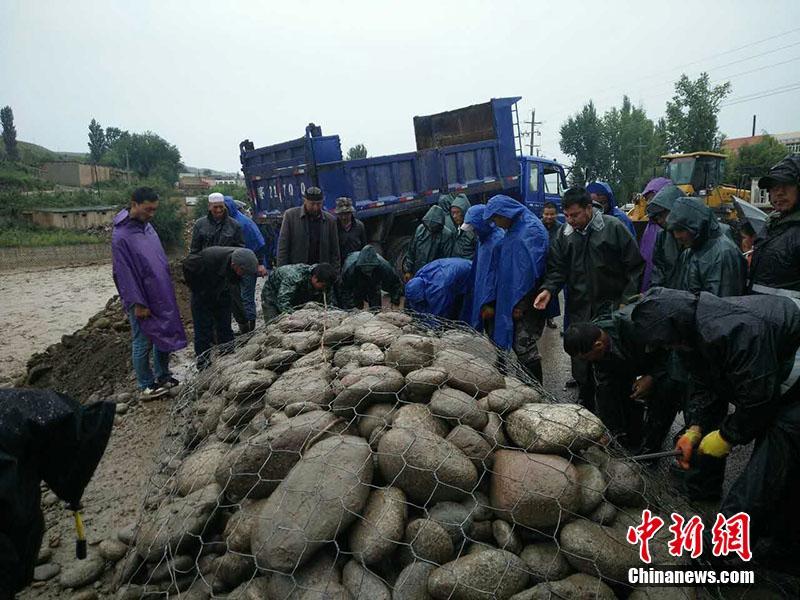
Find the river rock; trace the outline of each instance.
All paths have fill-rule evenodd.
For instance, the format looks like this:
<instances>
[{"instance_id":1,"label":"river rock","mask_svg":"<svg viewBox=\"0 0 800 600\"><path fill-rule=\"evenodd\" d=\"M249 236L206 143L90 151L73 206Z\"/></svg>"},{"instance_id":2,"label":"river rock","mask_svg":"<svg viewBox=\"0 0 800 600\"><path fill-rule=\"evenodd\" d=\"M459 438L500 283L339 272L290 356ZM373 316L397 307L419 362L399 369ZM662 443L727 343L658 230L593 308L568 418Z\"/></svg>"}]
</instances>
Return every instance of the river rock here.
<instances>
[{"instance_id":1,"label":"river rock","mask_svg":"<svg viewBox=\"0 0 800 600\"><path fill-rule=\"evenodd\" d=\"M276 373L282 373L289 369L298 358L298 354L292 350L280 349L276 349L260 359L256 364L258 368L271 370Z\"/></svg>"},{"instance_id":2,"label":"river rock","mask_svg":"<svg viewBox=\"0 0 800 600\"><path fill-rule=\"evenodd\" d=\"M494 364L497 359L497 352L495 346L487 337L464 331L456 330L448 330L443 333L440 339L436 340L435 349L437 353L441 351L450 349L464 352L489 364Z\"/></svg>"},{"instance_id":3,"label":"river rock","mask_svg":"<svg viewBox=\"0 0 800 600\"><path fill-rule=\"evenodd\" d=\"M335 345L345 343L351 341L354 335L354 328L351 326L340 324L340 325L326 330L323 334L323 343L326 345Z\"/></svg>"},{"instance_id":4,"label":"river rock","mask_svg":"<svg viewBox=\"0 0 800 600\"><path fill-rule=\"evenodd\" d=\"M519 555L522 549L522 542L518 534L510 524L502 520L498 519L492 523L493 535L494 539L497 543L497 547Z\"/></svg>"},{"instance_id":5,"label":"river rock","mask_svg":"<svg viewBox=\"0 0 800 600\"><path fill-rule=\"evenodd\" d=\"M147 514L136 539L136 549L139 555L149 561L157 560L166 552L173 555L179 554L185 547L191 547L197 543L199 534L203 531L218 505L221 489L218 485L213 484L181 498L177 497L164 502L155 513Z\"/></svg>"},{"instance_id":6,"label":"river rock","mask_svg":"<svg viewBox=\"0 0 800 600\"><path fill-rule=\"evenodd\" d=\"M280 483L264 505L252 532L251 548L260 569L269 568L289 573L297 566L309 560L315 551L327 541L333 540L361 514L368 497L372 480L372 453L366 441L358 437L344 435L320 441L311 448Z\"/></svg>"},{"instance_id":7,"label":"river rock","mask_svg":"<svg viewBox=\"0 0 800 600\"><path fill-rule=\"evenodd\" d=\"M472 461L479 473L486 469L491 468L492 462L492 447L480 433L471 427L464 425L457 425L445 438L457 447Z\"/></svg>"},{"instance_id":8,"label":"river rock","mask_svg":"<svg viewBox=\"0 0 800 600\"><path fill-rule=\"evenodd\" d=\"M433 571L428 582L428 591L434 599L443 600L454 598L461 600L506 600L526 587L529 580L523 561L515 555L507 551L498 549L486 551L461 557Z\"/></svg>"},{"instance_id":9,"label":"river rock","mask_svg":"<svg viewBox=\"0 0 800 600\"><path fill-rule=\"evenodd\" d=\"M491 480L491 503L498 517L511 523L520 524L533 529L547 529L557 526L580 506L581 497L576 468L563 458L557 456L537 454L530 454L519 451L501 449L495 452L494 468Z\"/></svg>"},{"instance_id":10,"label":"river rock","mask_svg":"<svg viewBox=\"0 0 800 600\"><path fill-rule=\"evenodd\" d=\"M281 344L286 349L292 350L299 354L304 355L319 347L322 339L321 333L317 331L301 331L293 333L289 333L283 336Z\"/></svg>"},{"instance_id":11,"label":"river rock","mask_svg":"<svg viewBox=\"0 0 800 600\"><path fill-rule=\"evenodd\" d=\"M421 428L411 429L403 427L396 427L384 434L380 440L378 462L382 474L385 480L402 489L412 501L421 504L429 501L458 500L474 489L478 481L478 473L471 461L454 445L443 438Z\"/></svg>"},{"instance_id":12,"label":"river rock","mask_svg":"<svg viewBox=\"0 0 800 600\"><path fill-rule=\"evenodd\" d=\"M627 600L695 600L697 597L697 591L689 587L641 587L636 589L629 595ZM761 592L765 595L760 595L755 589L749 588L746 593L742 594L741 598L775 598L774 591L768 592Z\"/></svg>"},{"instance_id":13,"label":"river rock","mask_svg":"<svg viewBox=\"0 0 800 600\"><path fill-rule=\"evenodd\" d=\"M303 591L298 600L353 600L353 599L348 590L340 583L328 583L324 589L312 589Z\"/></svg>"},{"instance_id":14,"label":"river rock","mask_svg":"<svg viewBox=\"0 0 800 600\"><path fill-rule=\"evenodd\" d=\"M440 524L445 529L452 539L454 548L459 548L465 538L470 538L472 534L472 530L473 520L470 509L462 503L448 501L436 503L428 512L428 518Z\"/></svg>"},{"instance_id":15,"label":"river rock","mask_svg":"<svg viewBox=\"0 0 800 600\"><path fill-rule=\"evenodd\" d=\"M384 364L384 353L379 347L371 343L365 343L360 346L357 358L359 366L362 367L380 365Z\"/></svg>"},{"instance_id":16,"label":"river rock","mask_svg":"<svg viewBox=\"0 0 800 600\"><path fill-rule=\"evenodd\" d=\"M398 327L403 327L412 323L413 319L411 316L405 313L396 311L386 310L378 313L375 316L376 320L390 323Z\"/></svg>"},{"instance_id":17,"label":"river rock","mask_svg":"<svg viewBox=\"0 0 800 600\"><path fill-rule=\"evenodd\" d=\"M290 418L309 412L319 411L321 405L311 402L299 402L287 405L283 412Z\"/></svg>"},{"instance_id":18,"label":"river rock","mask_svg":"<svg viewBox=\"0 0 800 600\"><path fill-rule=\"evenodd\" d=\"M196 564L194 557L183 554L168 560L164 557L157 566L151 572L148 583L160 583L177 578L187 574L195 568Z\"/></svg>"},{"instance_id":19,"label":"river rock","mask_svg":"<svg viewBox=\"0 0 800 600\"><path fill-rule=\"evenodd\" d=\"M421 369L430 365L434 357L434 344L431 338L415 335L401 335L391 344L387 350L385 359L388 366L393 366L404 375L417 370Z\"/></svg>"},{"instance_id":20,"label":"river rock","mask_svg":"<svg viewBox=\"0 0 800 600\"><path fill-rule=\"evenodd\" d=\"M251 544L251 535L253 524L258 517L266 501L264 498L260 500L242 500L240 509L228 518L223 534L223 539L226 545L229 550L237 553L246 554L250 552Z\"/></svg>"},{"instance_id":21,"label":"river rock","mask_svg":"<svg viewBox=\"0 0 800 600\"><path fill-rule=\"evenodd\" d=\"M369 404L385 402L394 403L397 398L397 394L405 384L405 379L397 370L384 366L372 366L359 368L341 379L341 384L344 389L338 394L331 404L331 408L335 413L347 416L352 415L354 411L361 414Z\"/></svg>"},{"instance_id":22,"label":"river rock","mask_svg":"<svg viewBox=\"0 0 800 600\"><path fill-rule=\"evenodd\" d=\"M235 402L243 402L254 397L261 396L277 378L276 373L268 370L252 370L240 371L229 386L225 397Z\"/></svg>"},{"instance_id":23,"label":"river rock","mask_svg":"<svg viewBox=\"0 0 800 600\"><path fill-rule=\"evenodd\" d=\"M445 437L448 433L448 425L442 420L432 415L428 405L412 403L400 407L395 414L392 420L392 426L396 428L406 428L410 429L421 428L426 430L440 437Z\"/></svg>"},{"instance_id":24,"label":"river rock","mask_svg":"<svg viewBox=\"0 0 800 600\"><path fill-rule=\"evenodd\" d=\"M606 482L600 470L592 464L585 463L574 465L577 471L578 481L580 488L581 498L580 507L578 512L583 515L589 515L603 502L603 495L606 489Z\"/></svg>"},{"instance_id":25,"label":"river rock","mask_svg":"<svg viewBox=\"0 0 800 600\"><path fill-rule=\"evenodd\" d=\"M105 565L105 561L99 557L92 557L81 561L75 561L67 568L62 571L59 580L59 585L63 588L80 588L95 582L103 573Z\"/></svg>"},{"instance_id":26,"label":"river rock","mask_svg":"<svg viewBox=\"0 0 800 600\"><path fill-rule=\"evenodd\" d=\"M539 542L525 546L519 556L525 563L534 581L550 581L561 580L574 571L554 540L548 542Z\"/></svg>"},{"instance_id":27,"label":"river rock","mask_svg":"<svg viewBox=\"0 0 800 600\"><path fill-rule=\"evenodd\" d=\"M224 489L227 495L235 499L246 497L253 499L263 498L269 495L300 459L303 446L318 436L322 438L342 431L345 425L329 412L317 410L299 415L283 422L276 423L263 432L252 437L234 447L220 462L215 473L216 482Z\"/></svg>"},{"instance_id":28,"label":"river rock","mask_svg":"<svg viewBox=\"0 0 800 600\"><path fill-rule=\"evenodd\" d=\"M341 578L339 570L335 563L335 549L324 548L314 556L310 562L299 567L290 574L285 574L275 571L269 572L266 577L267 581L266 592L257 598L251 600L258 600L269 599L294 600L300 597L306 591L311 590L321 594L332 584L340 584Z\"/></svg>"},{"instance_id":29,"label":"river rock","mask_svg":"<svg viewBox=\"0 0 800 600\"><path fill-rule=\"evenodd\" d=\"M395 411L394 405L386 403L372 405L364 411L364 415L360 419L358 425L359 436L369 439L375 429L387 429L391 426Z\"/></svg>"},{"instance_id":30,"label":"river rock","mask_svg":"<svg viewBox=\"0 0 800 600\"><path fill-rule=\"evenodd\" d=\"M505 384L504 378L492 364L460 350L446 349L438 352L432 366L444 370L449 374L448 385L472 395L485 395L495 389L503 388Z\"/></svg>"},{"instance_id":31,"label":"river rock","mask_svg":"<svg viewBox=\"0 0 800 600\"><path fill-rule=\"evenodd\" d=\"M432 600L427 588L428 580L431 573L436 569L435 565L421 561L412 563L403 569L396 580L392 596L392 600Z\"/></svg>"},{"instance_id":32,"label":"river rock","mask_svg":"<svg viewBox=\"0 0 800 600\"><path fill-rule=\"evenodd\" d=\"M633 565L641 564L639 559L638 546L629 544L621 528L605 527L590 521L578 520L565 525L561 530L559 538L560 545L569 563L577 570L590 575L600 574L605 578L620 582L627 582L627 570ZM650 547L654 551L654 540L651 540Z\"/></svg>"},{"instance_id":33,"label":"river rock","mask_svg":"<svg viewBox=\"0 0 800 600\"><path fill-rule=\"evenodd\" d=\"M509 414L506 419L506 432L513 442L520 447L530 452L549 453L566 453L582 449L597 441L603 436L605 429L601 421L587 409L576 404L528 404Z\"/></svg>"},{"instance_id":34,"label":"river rock","mask_svg":"<svg viewBox=\"0 0 800 600\"><path fill-rule=\"evenodd\" d=\"M504 432L503 421L501 417L495 413L489 412L487 416L488 420L486 427L484 427L481 433L492 448L504 447L508 448L511 444Z\"/></svg>"},{"instance_id":35,"label":"river rock","mask_svg":"<svg viewBox=\"0 0 800 600\"><path fill-rule=\"evenodd\" d=\"M330 362L334 356L334 350L328 347L323 347L315 350L303 356L293 363L292 368L317 367L322 363Z\"/></svg>"},{"instance_id":36,"label":"river rock","mask_svg":"<svg viewBox=\"0 0 800 600\"><path fill-rule=\"evenodd\" d=\"M98 551L101 557L110 562L117 562L123 558L127 554L128 546L119 540L109 538L101 542L98 547Z\"/></svg>"},{"instance_id":37,"label":"river rock","mask_svg":"<svg viewBox=\"0 0 800 600\"><path fill-rule=\"evenodd\" d=\"M543 398L534 388L521 385L517 387L495 389L487 395L488 409L501 415L512 412L520 408L525 404L542 402Z\"/></svg>"},{"instance_id":38,"label":"river rock","mask_svg":"<svg viewBox=\"0 0 800 600\"><path fill-rule=\"evenodd\" d=\"M442 387L449 378L449 374L443 369L430 367L426 367L421 369L409 372L406 376L406 392L411 400L419 402L427 402L430 398L434 391Z\"/></svg>"},{"instance_id":39,"label":"river rock","mask_svg":"<svg viewBox=\"0 0 800 600\"><path fill-rule=\"evenodd\" d=\"M357 520L349 531L350 549L356 559L368 565L377 563L391 554L398 544L402 542L407 516L407 508L405 492L395 487L373 489L370 494L362 517Z\"/></svg>"},{"instance_id":40,"label":"river rock","mask_svg":"<svg viewBox=\"0 0 800 600\"><path fill-rule=\"evenodd\" d=\"M333 360L333 365L340 368L350 363L358 363L358 359L360 351L360 346L346 346L338 349L335 353Z\"/></svg>"},{"instance_id":41,"label":"river rock","mask_svg":"<svg viewBox=\"0 0 800 600\"><path fill-rule=\"evenodd\" d=\"M217 559L214 566L214 572L217 578L226 584L229 589L237 586L244 581L252 578L256 571L256 566L253 557L248 554L241 554L232 552L228 552Z\"/></svg>"},{"instance_id":42,"label":"river rock","mask_svg":"<svg viewBox=\"0 0 800 600\"><path fill-rule=\"evenodd\" d=\"M645 486L645 481L641 471L641 467L634 463L611 458L606 465L605 474L608 484L604 491L606 500L617 506L638 506L645 501L643 494Z\"/></svg>"},{"instance_id":43,"label":"river rock","mask_svg":"<svg viewBox=\"0 0 800 600\"><path fill-rule=\"evenodd\" d=\"M404 562L411 562L419 560L430 562L440 566L453 558L454 554L454 548L452 540L446 529L436 522L429 519L415 519L409 523L405 533L405 544L401 549L401 557Z\"/></svg>"},{"instance_id":44,"label":"river rock","mask_svg":"<svg viewBox=\"0 0 800 600\"><path fill-rule=\"evenodd\" d=\"M374 344L380 348L388 348L402 333L401 329L394 325L384 320L374 319L366 323L355 328L354 333L354 337L356 342L361 344L366 343L370 343Z\"/></svg>"},{"instance_id":45,"label":"river rock","mask_svg":"<svg viewBox=\"0 0 800 600\"><path fill-rule=\"evenodd\" d=\"M335 396L330 384L332 376L329 368L318 365L309 367L288 370L279 377L267 391L264 398L267 405L279 410L290 404L298 402L313 402L322 406L326 407Z\"/></svg>"},{"instance_id":46,"label":"river rock","mask_svg":"<svg viewBox=\"0 0 800 600\"><path fill-rule=\"evenodd\" d=\"M494 518L494 514L490 502L489 497L481 491L475 491L466 499L461 503L469 509L471 517L475 521L487 521Z\"/></svg>"},{"instance_id":47,"label":"river rock","mask_svg":"<svg viewBox=\"0 0 800 600\"><path fill-rule=\"evenodd\" d=\"M614 600L618 598L611 589L599 579L582 573L577 573L560 580L541 583L530 589L521 592L513 596L508 600L551 600L555 598L566 600Z\"/></svg>"},{"instance_id":48,"label":"river rock","mask_svg":"<svg viewBox=\"0 0 800 600\"><path fill-rule=\"evenodd\" d=\"M212 441L207 442L197 449L182 462L175 475L176 489L179 495L186 496L215 482L214 475L220 462L226 453L230 451L230 445L220 442Z\"/></svg>"},{"instance_id":49,"label":"river rock","mask_svg":"<svg viewBox=\"0 0 800 600\"><path fill-rule=\"evenodd\" d=\"M481 411L476 400L469 395L459 390L448 387L444 387L433 392L429 406L432 414L449 421L454 425L464 424L478 430L484 428L488 422L488 417L486 411Z\"/></svg>"},{"instance_id":50,"label":"river rock","mask_svg":"<svg viewBox=\"0 0 800 600\"><path fill-rule=\"evenodd\" d=\"M46 563L35 567L33 575L33 580L38 582L50 580L61 572L61 565L54 563Z\"/></svg>"},{"instance_id":51,"label":"river rock","mask_svg":"<svg viewBox=\"0 0 800 600\"><path fill-rule=\"evenodd\" d=\"M391 600L391 592L386 582L354 560L350 560L343 568L342 577L342 583L350 594L353 600Z\"/></svg>"},{"instance_id":52,"label":"river rock","mask_svg":"<svg viewBox=\"0 0 800 600\"><path fill-rule=\"evenodd\" d=\"M604 501L599 505L595 509L589 516L591 520L602 525L610 525L615 522L617 515L617 507L606 501Z\"/></svg>"}]
</instances>

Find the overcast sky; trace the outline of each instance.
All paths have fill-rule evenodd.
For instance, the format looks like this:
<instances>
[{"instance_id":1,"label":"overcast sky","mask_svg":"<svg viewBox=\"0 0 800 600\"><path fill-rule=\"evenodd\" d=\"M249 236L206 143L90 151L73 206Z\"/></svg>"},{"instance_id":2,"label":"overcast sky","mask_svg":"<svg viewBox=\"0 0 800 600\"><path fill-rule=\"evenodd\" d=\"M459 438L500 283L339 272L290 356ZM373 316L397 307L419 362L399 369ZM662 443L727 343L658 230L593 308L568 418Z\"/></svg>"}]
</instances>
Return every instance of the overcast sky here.
<instances>
[{"instance_id":1,"label":"overcast sky","mask_svg":"<svg viewBox=\"0 0 800 600\"><path fill-rule=\"evenodd\" d=\"M541 125L543 154L560 158L558 127L591 97L602 110L619 103L625 92L653 118L659 117L681 71L694 77L705 69L714 81L732 81L730 103L797 84L793 90L723 107L720 127L730 138L749 135L753 113L758 115L757 129L775 133L800 130L800 1L777 1L561 2L445 1L362 2L244 1L228 0L160 1L0 0L0 105L12 105L19 138L62 151L85 151L90 118L131 131L152 130L178 146L187 165L228 170L238 170L238 142L249 137L258 147L301 136L308 121L322 126L324 133L341 135L343 150L359 142L366 145L371 156L414 150L412 117L486 101L493 97L521 95L520 109L526 114L534 107Z\"/></svg>"}]
</instances>

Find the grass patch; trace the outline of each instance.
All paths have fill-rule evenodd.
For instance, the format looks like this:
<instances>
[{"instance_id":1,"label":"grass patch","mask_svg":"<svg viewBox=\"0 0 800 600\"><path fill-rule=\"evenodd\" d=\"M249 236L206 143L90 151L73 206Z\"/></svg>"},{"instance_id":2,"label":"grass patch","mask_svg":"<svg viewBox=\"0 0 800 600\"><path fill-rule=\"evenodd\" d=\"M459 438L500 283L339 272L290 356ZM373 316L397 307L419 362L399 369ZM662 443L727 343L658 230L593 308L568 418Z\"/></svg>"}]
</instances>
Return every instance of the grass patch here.
<instances>
[{"instance_id":1,"label":"grass patch","mask_svg":"<svg viewBox=\"0 0 800 600\"><path fill-rule=\"evenodd\" d=\"M0 247L28 247L51 246L66 246L82 244L98 244L109 243L109 236L88 232L70 230L48 229L31 227L12 227L0 229Z\"/></svg>"}]
</instances>

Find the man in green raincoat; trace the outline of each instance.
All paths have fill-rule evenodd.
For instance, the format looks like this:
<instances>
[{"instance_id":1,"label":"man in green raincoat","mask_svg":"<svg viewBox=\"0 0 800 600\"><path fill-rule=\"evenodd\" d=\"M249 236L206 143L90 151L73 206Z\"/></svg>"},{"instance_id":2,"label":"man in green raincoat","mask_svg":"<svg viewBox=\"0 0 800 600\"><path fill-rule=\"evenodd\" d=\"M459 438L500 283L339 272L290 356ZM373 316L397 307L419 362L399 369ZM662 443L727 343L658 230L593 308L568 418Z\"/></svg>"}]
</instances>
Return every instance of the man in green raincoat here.
<instances>
[{"instance_id":1,"label":"man in green raincoat","mask_svg":"<svg viewBox=\"0 0 800 600\"><path fill-rule=\"evenodd\" d=\"M366 301L370 308L380 308L382 304L381 299L382 290L389 293L392 306L399 306L403 285L398 275L389 263L377 253L373 245L365 245L362 250L350 253L345 261L340 282L337 288L337 297L340 307L345 309L362 308Z\"/></svg>"},{"instance_id":2,"label":"man in green raincoat","mask_svg":"<svg viewBox=\"0 0 800 600\"><path fill-rule=\"evenodd\" d=\"M450 256L454 258L463 258L471 261L475 253L477 240L471 225L465 225L464 221L467 210L472 206L465 195L460 194L454 198L450 208L450 219L453 224L453 233L454 235L453 248ZM450 226L446 223L446 227Z\"/></svg>"},{"instance_id":3,"label":"man in green raincoat","mask_svg":"<svg viewBox=\"0 0 800 600\"><path fill-rule=\"evenodd\" d=\"M683 250L675 239L666 229L667 220L676 200L684 195L683 191L675 185L667 185L658 192L649 203L646 208L647 216L661 228L656 238L652 255L653 266L650 287L663 287L674 288L678 287L677 275L679 258Z\"/></svg>"},{"instance_id":4,"label":"man in green raincoat","mask_svg":"<svg viewBox=\"0 0 800 600\"><path fill-rule=\"evenodd\" d=\"M684 197L676 200L667 220L667 230L686 251L680 256L677 288L694 293L705 291L721 297L742 295L744 291L747 265L739 249L721 230L713 211L698 199Z\"/></svg>"},{"instance_id":5,"label":"man in green raincoat","mask_svg":"<svg viewBox=\"0 0 800 600\"><path fill-rule=\"evenodd\" d=\"M297 263L276 268L272 271L263 287L261 297L263 315L266 323L280 314L292 312L295 307L310 302L323 302L324 298L330 306L336 302L331 292L336 279L336 271L334 267L327 263L312 265Z\"/></svg>"},{"instance_id":6,"label":"man in green raincoat","mask_svg":"<svg viewBox=\"0 0 800 600\"><path fill-rule=\"evenodd\" d=\"M422 219L422 223L417 228L414 236L409 244L403 263L404 281L409 281L420 268L437 259L449 257L451 253L454 239L453 232L445 227L446 215L441 207L435 205L430 208Z\"/></svg>"}]
</instances>

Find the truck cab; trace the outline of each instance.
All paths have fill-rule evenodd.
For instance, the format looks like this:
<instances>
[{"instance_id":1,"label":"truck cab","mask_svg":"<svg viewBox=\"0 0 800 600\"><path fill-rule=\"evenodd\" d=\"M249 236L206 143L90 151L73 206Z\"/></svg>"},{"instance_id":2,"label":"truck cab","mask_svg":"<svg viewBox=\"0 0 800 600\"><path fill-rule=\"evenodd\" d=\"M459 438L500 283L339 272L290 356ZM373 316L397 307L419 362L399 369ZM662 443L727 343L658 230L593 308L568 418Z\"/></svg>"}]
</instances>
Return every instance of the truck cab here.
<instances>
[{"instance_id":1,"label":"truck cab","mask_svg":"<svg viewBox=\"0 0 800 600\"><path fill-rule=\"evenodd\" d=\"M521 183L521 201L535 214L541 218L544 205L549 202L555 204L559 213L561 212L561 197L567 186L563 167L558 162L540 157L524 156L521 160L521 167L524 173Z\"/></svg>"}]
</instances>

